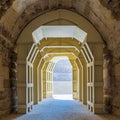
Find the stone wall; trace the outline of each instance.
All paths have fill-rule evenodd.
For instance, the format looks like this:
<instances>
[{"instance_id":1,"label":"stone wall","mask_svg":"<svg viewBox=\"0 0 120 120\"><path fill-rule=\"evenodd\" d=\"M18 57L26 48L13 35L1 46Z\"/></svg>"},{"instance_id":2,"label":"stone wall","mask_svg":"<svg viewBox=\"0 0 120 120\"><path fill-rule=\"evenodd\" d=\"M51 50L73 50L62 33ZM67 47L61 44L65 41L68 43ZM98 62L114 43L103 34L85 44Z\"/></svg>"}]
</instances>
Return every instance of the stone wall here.
<instances>
[{"instance_id":1,"label":"stone wall","mask_svg":"<svg viewBox=\"0 0 120 120\"><path fill-rule=\"evenodd\" d=\"M111 10L113 15L116 19L120 19L120 1L118 0L99 0L105 7ZM12 4L15 0L0 0L0 16L1 18L4 14ZM68 4L72 4L72 1L70 0L66 2L70 3ZM56 2L61 3L59 1L61 0L59 0ZM83 2L82 0L80 1Z\"/></svg>"},{"instance_id":2,"label":"stone wall","mask_svg":"<svg viewBox=\"0 0 120 120\"><path fill-rule=\"evenodd\" d=\"M113 93L114 93L113 100L113 104L112 102L113 108L114 113L119 115L120 111L120 63L119 63L117 64L116 64L114 68L115 78L115 85Z\"/></svg>"},{"instance_id":3,"label":"stone wall","mask_svg":"<svg viewBox=\"0 0 120 120\"><path fill-rule=\"evenodd\" d=\"M113 113L119 115L120 111L120 62L117 62L113 60L116 59L112 56L111 51L106 48L104 48L104 63L103 72L104 88L104 111L108 113Z\"/></svg>"},{"instance_id":4,"label":"stone wall","mask_svg":"<svg viewBox=\"0 0 120 120\"><path fill-rule=\"evenodd\" d=\"M10 73L9 77L11 84L11 88L12 96L11 94L12 103L12 107L11 108L12 112L17 112L18 97L17 96L17 62L16 64L17 58L17 52L13 49L15 48L13 48L9 50L9 56L10 60L9 67L9 75Z\"/></svg>"},{"instance_id":5,"label":"stone wall","mask_svg":"<svg viewBox=\"0 0 120 120\"><path fill-rule=\"evenodd\" d=\"M4 14L10 6L14 0L0 0L0 16L1 18L3 14L4 16Z\"/></svg>"},{"instance_id":6,"label":"stone wall","mask_svg":"<svg viewBox=\"0 0 120 120\"><path fill-rule=\"evenodd\" d=\"M116 19L120 19L120 0L99 0L104 6L111 10L113 15Z\"/></svg>"},{"instance_id":7,"label":"stone wall","mask_svg":"<svg viewBox=\"0 0 120 120\"><path fill-rule=\"evenodd\" d=\"M11 90L11 83L9 77L9 58L8 54L9 50L9 46L6 44L4 40L3 41L1 37L0 40L0 116L1 116L6 113L9 113L11 110L12 103L11 98L11 93L12 95Z\"/></svg>"},{"instance_id":8,"label":"stone wall","mask_svg":"<svg viewBox=\"0 0 120 120\"><path fill-rule=\"evenodd\" d=\"M17 75L16 70L16 58L17 60L16 54L17 56L16 52L12 51L14 50L9 42L2 37L0 35L0 116L2 116L7 113L10 113L11 111L16 112L17 110L17 83L16 85L17 81L16 81L17 76L15 75Z\"/></svg>"}]
</instances>

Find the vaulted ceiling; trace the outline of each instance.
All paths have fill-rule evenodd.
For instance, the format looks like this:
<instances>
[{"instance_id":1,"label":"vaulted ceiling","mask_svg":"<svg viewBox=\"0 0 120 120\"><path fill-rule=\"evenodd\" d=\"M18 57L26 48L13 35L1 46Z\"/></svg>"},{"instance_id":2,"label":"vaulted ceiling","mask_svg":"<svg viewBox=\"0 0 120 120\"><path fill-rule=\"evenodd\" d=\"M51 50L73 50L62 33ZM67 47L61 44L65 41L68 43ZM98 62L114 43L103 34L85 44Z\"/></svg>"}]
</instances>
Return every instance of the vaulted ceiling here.
<instances>
[{"instance_id":1,"label":"vaulted ceiling","mask_svg":"<svg viewBox=\"0 0 120 120\"><path fill-rule=\"evenodd\" d=\"M113 15L116 19L120 19L120 1L118 0L99 0L104 6L111 10ZM2 14L3 16L6 11L12 4L15 0L0 0L0 17L2 17ZM73 0L68 0L68 2L71 2ZM58 0L59 3L59 1L64 2L62 0ZM81 1L82 3L82 0L78 0Z\"/></svg>"}]
</instances>

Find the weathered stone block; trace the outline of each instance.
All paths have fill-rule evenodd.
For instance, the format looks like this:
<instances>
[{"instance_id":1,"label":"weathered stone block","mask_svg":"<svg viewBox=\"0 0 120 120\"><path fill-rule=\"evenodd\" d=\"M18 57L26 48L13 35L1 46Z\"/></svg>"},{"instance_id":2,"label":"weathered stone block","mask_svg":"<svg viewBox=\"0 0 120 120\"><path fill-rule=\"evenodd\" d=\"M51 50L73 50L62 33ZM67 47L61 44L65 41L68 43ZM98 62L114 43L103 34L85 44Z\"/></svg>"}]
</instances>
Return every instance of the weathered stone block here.
<instances>
[{"instance_id":1,"label":"weathered stone block","mask_svg":"<svg viewBox=\"0 0 120 120\"><path fill-rule=\"evenodd\" d=\"M2 111L4 110L1 111L0 109L0 117L4 117L3 116L10 113L11 111L10 107L9 109Z\"/></svg>"},{"instance_id":2,"label":"weathered stone block","mask_svg":"<svg viewBox=\"0 0 120 120\"><path fill-rule=\"evenodd\" d=\"M5 89L4 91L0 92L0 100L2 100L6 98L10 98L11 96L11 90L9 89Z\"/></svg>"},{"instance_id":3,"label":"weathered stone block","mask_svg":"<svg viewBox=\"0 0 120 120\"><path fill-rule=\"evenodd\" d=\"M9 68L6 66L4 66L4 79L9 79Z\"/></svg>"},{"instance_id":4,"label":"weathered stone block","mask_svg":"<svg viewBox=\"0 0 120 120\"><path fill-rule=\"evenodd\" d=\"M115 78L116 82L120 82L120 76L115 76ZM120 85L120 84L119 83L119 85Z\"/></svg>"},{"instance_id":5,"label":"weathered stone block","mask_svg":"<svg viewBox=\"0 0 120 120\"><path fill-rule=\"evenodd\" d=\"M4 79L4 88L10 88L11 84L10 85L10 80L8 79Z\"/></svg>"},{"instance_id":6,"label":"weathered stone block","mask_svg":"<svg viewBox=\"0 0 120 120\"><path fill-rule=\"evenodd\" d=\"M120 76L120 63L118 64L116 64L115 67L115 76Z\"/></svg>"},{"instance_id":7,"label":"weathered stone block","mask_svg":"<svg viewBox=\"0 0 120 120\"><path fill-rule=\"evenodd\" d=\"M6 96L6 92L2 91L1 93L0 91L0 100L5 98Z\"/></svg>"},{"instance_id":8,"label":"weathered stone block","mask_svg":"<svg viewBox=\"0 0 120 120\"><path fill-rule=\"evenodd\" d=\"M0 76L4 74L4 71L2 63L2 56L0 54Z\"/></svg>"},{"instance_id":9,"label":"weathered stone block","mask_svg":"<svg viewBox=\"0 0 120 120\"><path fill-rule=\"evenodd\" d=\"M4 91L4 76L0 76L0 91Z\"/></svg>"},{"instance_id":10,"label":"weathered stone block","mask_svg":"<svg viewBox=\"0 0 120 120\"><path fill-rule=\"evenodd\" d=\"M3 111L8 109L11 108L11 100L7 98L6 99L0 100L0 110L2 111L3 109Z\"/></svg>"}]
</instances>

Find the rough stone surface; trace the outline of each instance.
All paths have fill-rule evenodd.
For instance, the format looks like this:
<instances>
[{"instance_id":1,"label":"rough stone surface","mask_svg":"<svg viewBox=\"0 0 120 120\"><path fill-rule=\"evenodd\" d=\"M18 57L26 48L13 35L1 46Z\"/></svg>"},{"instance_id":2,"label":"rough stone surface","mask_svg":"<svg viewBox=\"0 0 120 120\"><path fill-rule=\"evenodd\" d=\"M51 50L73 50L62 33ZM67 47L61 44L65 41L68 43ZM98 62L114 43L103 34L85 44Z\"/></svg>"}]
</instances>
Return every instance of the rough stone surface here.
<instances>
[{"instance_id":1,"label":"rough stone surface","mask_svg":"<svg viewBox=\"0 0 120 120\"><path fill-rule=\"evenodd\" d=\"M113 106L115 111L120 113L120 63L118 64L116 64L115 67L115 78L116 82L115 86L114 93Z\"/></svg>"},{"instance_id":2,"label":"rough stone surface","mask_svg":"<svg viewBox=\"0 0 120 120\"><path fill-rule=\"evenodd\" d=\"M104 49L104 60L103 69L103 73L104 87L104 111L108 113L112 113L112 104L113 92L113 88L112 79L113 77L111 73L112 69L112 65L111 65L112 63L112 59L111 52L105 48Z\"/></svg>"},{"instance_id":3,"label":"rough stone surface","mask_svg":"<svg viewBox=\"0 0 120 120\"><path fill-rule=\"evenodd\" d=\"M6 11L10 6L14 0L0 0L0 17L2 17Z\"/></svg>"},{"instance_id":4,"label":"rough stone surface","mask_svg":"<svg viewBox=\"0 0 120 120\"><path fill-rule=\"evenodd\" d=\"M17 63L16 65L17 58L17 54L14 50L13 52L13 48L12 51L11 49L9 54L11 55L9 56L11 61L10 64L10 69L9 67L10 71L10 78L11 84L12 98L12 110L13 112L17 112L18 96L17 98Z\"/></svg>"},{"instance_id":5,"label":"rough stone surface","mask_svg":"<svg viewBox=\"0 0 120 120\"><path fill-rule=\"evenodd\" d=\"M8 43L9 42L7 42L2 39L0 39L0 55L1 59L0 68L1 68L0 75L0 82L3 78L3 83L0 83L3 89L0 91L0 116L4 115L2 114L10 113L12 104L11 101L11 86L9 78L9 60L10 62L9 57L9 52L8 54L9 50L9 46L10 47Z\"/></svg>"},{"instance_id":6,"label":"rough stone surface","mask_svg":"<svg viewBox=\"0 0 120 120\"><path fill-rule=\"evenodd\" d=\"M116 18L116 19L120 19L120 1L118 0L99 0L104 6L112 11L113 16L117 17ZM0 3L0 16L1 18L4 14L12 4L15 0L1 0ZM35 0L34 1L32 0L28 1L30 2L26 2L29 4L34 3ZM24 8L23 11L25 8L25 4L23 4L23 5L17 8L18 11L20 7L23 7ZM23 1L21 0L22 1L18 1L13 5L19 4L21 4L19 3ZM69 4L72 4L72 1L71 0L67 0L68 3L69 1ZM54 1L51 2L55 4L56 2ZM56 1L58 2L59 1L61 0ZM80 1L83 2L85 1Z\"/></svg>"},{"instance_id":7,"label":"rough stone surface","mask_svg":"<svg viewBox=\"0 0 120 120\"><path fill-rule=\"evenodd\" d=\"M101 3L106 7L112 11L113 17L114 15L116 19L120 19L120 1L118 0L100 0Z\"/></svg>"},{"instance_id":8,"label":"rough stone surface","mask_svg":"<svg viewBox=\"0 0 120 120\"><path fill-rule=\"evenodd\" d=\"M7 96L3 99L0 100L0 117L3 115L7 114L11 112L11 103L12 105L11 101L11 97L10 99L9 94L7 94ZM3 92L3 94L4 94L4 93Z\"/></svg>"}]
</instances>

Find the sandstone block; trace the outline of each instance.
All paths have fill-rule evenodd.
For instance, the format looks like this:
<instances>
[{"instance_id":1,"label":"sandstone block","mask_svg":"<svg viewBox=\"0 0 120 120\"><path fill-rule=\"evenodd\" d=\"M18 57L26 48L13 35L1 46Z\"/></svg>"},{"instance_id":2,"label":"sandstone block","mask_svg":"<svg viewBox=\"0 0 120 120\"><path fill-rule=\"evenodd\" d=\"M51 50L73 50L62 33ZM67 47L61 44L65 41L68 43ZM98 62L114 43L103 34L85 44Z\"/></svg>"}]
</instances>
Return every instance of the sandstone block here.
<instances>
[{"instance_id":1,"label":"sandstone block","mask_svg":"<svg viewBox=\"0 0 120 120\"><path fill-rule=\"evenodd\" d=\"M116 64L115 67L115 76L120 76L120 63L118 64Z\"/></svg>"}]
</instances>

